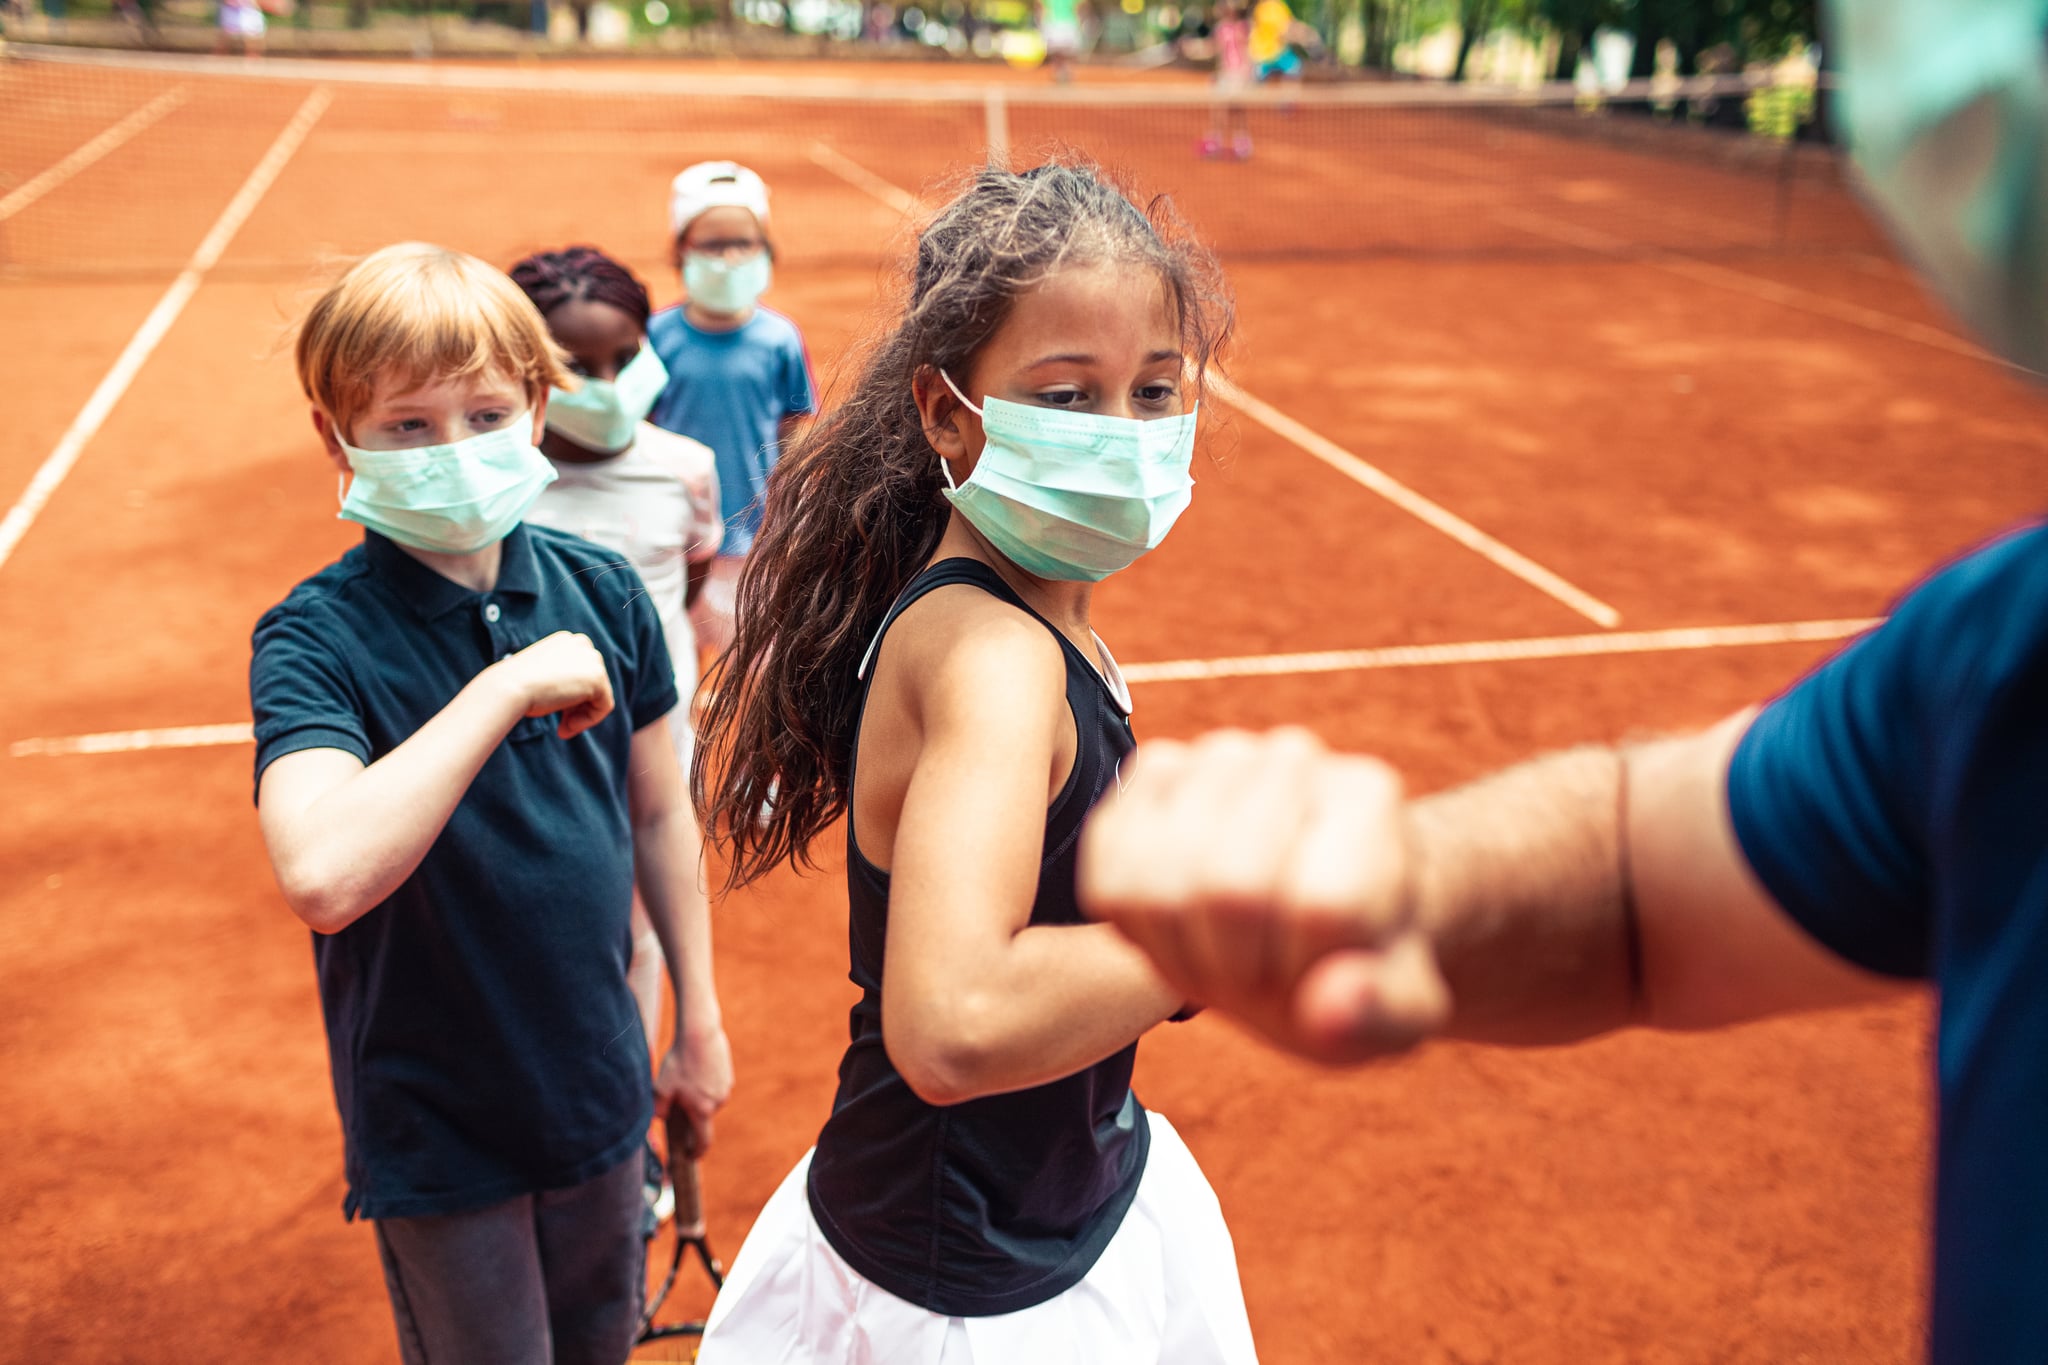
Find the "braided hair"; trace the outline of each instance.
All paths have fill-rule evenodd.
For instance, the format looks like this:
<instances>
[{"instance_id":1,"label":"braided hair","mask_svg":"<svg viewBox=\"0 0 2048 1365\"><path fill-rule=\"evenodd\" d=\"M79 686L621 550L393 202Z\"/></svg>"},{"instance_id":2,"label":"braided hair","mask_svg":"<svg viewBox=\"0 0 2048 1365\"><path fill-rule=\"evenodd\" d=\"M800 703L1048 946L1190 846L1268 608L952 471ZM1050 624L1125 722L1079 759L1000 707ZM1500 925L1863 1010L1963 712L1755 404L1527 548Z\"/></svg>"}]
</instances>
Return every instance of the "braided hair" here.
<instances>
[{"instance_id":1,"label":"braided hair","mask_svg":"<svg viewBox=\"0 0 2048 1365\"><path fill-rule=\"evenodd\" d=\"M609 304L630 316L644 330L652 311L646 286L626 267L594 247L579 245L556 251L534 253L516 263L509 272L513 281L523 290L544 318L567 302L588 301Z\"/></svg>"}]
</instances>

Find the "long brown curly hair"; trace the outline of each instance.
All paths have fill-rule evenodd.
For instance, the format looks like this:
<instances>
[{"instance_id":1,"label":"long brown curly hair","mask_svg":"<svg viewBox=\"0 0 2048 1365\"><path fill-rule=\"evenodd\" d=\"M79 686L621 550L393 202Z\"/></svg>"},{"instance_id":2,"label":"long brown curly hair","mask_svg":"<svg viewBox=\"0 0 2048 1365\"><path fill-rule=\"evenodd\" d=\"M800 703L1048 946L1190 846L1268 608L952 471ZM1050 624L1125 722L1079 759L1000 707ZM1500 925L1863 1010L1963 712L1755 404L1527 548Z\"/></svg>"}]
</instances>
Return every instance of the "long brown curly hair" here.
<instances>
[{"instance_id":1,"label":"long brown curly hair","mask_svg":"<svg viewBox=\"0 0 2048 1365\"><path fill-rule=\"evenodd\" d=\"M1064 267L1107 263L1155 270L1168 288L1196 385L1229 336L1233 311L1213 256L1197 244L1163 197L1142 210L1106 173L1085 162L1056 160L1021 173L985 168L919 232L900 318L866 344L851 391L783 456L768 481L763 524L738 583L735 638L717 665L690 777L707 835L728 857L727 890L751 883L784 862L810 868L812 842L846 810L863 687L856 675L861 657L894 601L933 555L949 517L939 466L913 395L913 378L928 367L963 376L1019 297Z\"/></svg>"}]
</instances>

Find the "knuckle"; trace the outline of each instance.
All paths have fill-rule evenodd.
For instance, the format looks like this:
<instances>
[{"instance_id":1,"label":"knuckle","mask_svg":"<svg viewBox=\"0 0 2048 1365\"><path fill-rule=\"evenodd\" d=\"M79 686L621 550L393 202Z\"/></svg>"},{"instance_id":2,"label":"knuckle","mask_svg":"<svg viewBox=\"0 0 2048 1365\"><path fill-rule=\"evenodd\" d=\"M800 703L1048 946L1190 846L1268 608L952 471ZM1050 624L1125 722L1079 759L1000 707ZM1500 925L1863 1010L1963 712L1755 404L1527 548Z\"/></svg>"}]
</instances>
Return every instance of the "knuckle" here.
<instances>
[{"instance_id":1,"label":"knuckle","mask_svg":"<svg viewBox=\"0 0 2048 1365\"><path fill-rule=\"evenodd\" d=\"M1232 849L1212 844L1213 851L1196 871L1198 887L1203 900L1227 907L1258 903L1272 899L1277 888L1271 865Z\"/></svg>"},{"instance_id":2,"label":"knuckle","mask_svg":"<svg viewBox=\"0 0 2048 1365\"><path fill-rule=\"evenodd\" d=\"M1382 807L1400 802L1403 792L1402 779L1396 770L1380 759L1361 755L1344 755L1328 758L1325 770L1328 780L1338 788L1343 798L1355 801L1366 807Z\"/></svg>"},{"instance_id":3,"label":"knuckle","mask_svg":"<svg viewBox=\"0 0 2048 1365\"><path fill-rule=\"evenodd\" d=\"M1193 747L1193 756L1205 763L1220 764L1241 762L1253 757L1261 746L1259 737L1249 730L1234 727L1213 731L1200 737Z\"/></svg>"},{"instance_id":4,"label":"knuckle","mask_svg":"<svg viewBox=\"0 0 2048 1365\"><path fill-rule=\"evenodd\" d=\"M1305 727L1297 725L1288 725L1271 730L1264 738L1264 745L1270 751L1276 754L1288 756L1310 756L1326 752L1326 747L1318 735Z\"/></svg>"}]
</instances>

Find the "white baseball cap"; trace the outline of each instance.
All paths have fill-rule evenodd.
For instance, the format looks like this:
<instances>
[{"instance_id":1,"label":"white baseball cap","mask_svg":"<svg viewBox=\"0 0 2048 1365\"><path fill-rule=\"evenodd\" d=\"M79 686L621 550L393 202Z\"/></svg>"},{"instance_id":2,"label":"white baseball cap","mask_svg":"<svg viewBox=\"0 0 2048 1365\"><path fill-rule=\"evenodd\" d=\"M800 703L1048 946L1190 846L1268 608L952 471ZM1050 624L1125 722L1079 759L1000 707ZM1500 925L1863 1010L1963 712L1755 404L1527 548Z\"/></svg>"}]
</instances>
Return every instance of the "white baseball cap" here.
<instances>
[{"instance_id":1,"label":"white baseball cap","mask_svg":"<svg viewBox=\"0 0 2048 1365\"><path fill-rule=\"evenodd\" d=\"M677 175L672 182L669 206L671 236L678 239L694 220L707 210L717 207L736 207L750 210L765 229L769 214L769 192L759 174L732 161L710 161L692 165Z\"/></svg>"}]
</instances>

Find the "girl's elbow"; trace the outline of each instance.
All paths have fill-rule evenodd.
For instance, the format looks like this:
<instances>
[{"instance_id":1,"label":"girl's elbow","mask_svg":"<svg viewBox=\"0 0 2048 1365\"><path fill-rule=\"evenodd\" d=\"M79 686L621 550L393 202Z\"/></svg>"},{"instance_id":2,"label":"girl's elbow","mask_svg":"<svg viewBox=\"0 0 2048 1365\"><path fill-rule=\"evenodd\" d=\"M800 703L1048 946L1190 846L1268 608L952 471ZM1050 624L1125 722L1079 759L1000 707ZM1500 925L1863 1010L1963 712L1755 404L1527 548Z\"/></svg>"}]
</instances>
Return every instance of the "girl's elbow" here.
<instances>
[{"instance_id":1,"label":"girl's elbow","mask_svg":"<svg viewBox=\"0 0 2048 1365\"><path fill-rule=\"evenodd\" d=\"M892 1064L915 1095L926 1103L940 1108L955 1105L1006 1089L994 1078L997 1067L993 1049L978 1039L974 1031L957 1019L899 1028L893 1039L910 1038L908 1042L894 1041L885 1027L885 1046Z\"/></svg>"},{"instance_id":2,"label":"girl's elbow","mask_svg":"<svg viewBox=\"0 0 2048 1365\"><path fill-rule=\"evenodd\" d=\"M960 1078L943 1067L906 1059L897 1063L896 1068L913 1094L927 1105L943 1108L962 1103L976 1097Z\"/></svg>"}]
</instances>

